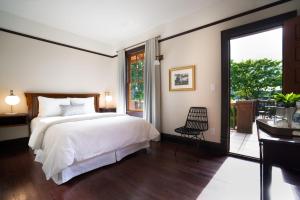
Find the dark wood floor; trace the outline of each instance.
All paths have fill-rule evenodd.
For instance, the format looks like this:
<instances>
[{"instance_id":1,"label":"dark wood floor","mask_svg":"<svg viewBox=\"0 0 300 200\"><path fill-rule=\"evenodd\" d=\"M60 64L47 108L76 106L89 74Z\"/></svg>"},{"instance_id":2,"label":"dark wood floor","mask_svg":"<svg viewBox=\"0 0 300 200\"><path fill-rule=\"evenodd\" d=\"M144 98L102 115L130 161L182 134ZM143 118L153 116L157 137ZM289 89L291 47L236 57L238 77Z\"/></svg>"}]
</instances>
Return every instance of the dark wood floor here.
<instances>
[{"instance_id":1,"label":"dark wood floor","mask_svg":"<svg viewBox=\"0 0 300 200\"><path fill-rule=\"evenodd\" d=\"M235 158L214 156L210 154L197 152L192 148L178 144L165 142L163 143L153 143L150 152L141 151L129 157L118 163L98 169L75 178L68 182L60 186L55 185L52 181L46 181L43 173L41 169L41 165L33 161L34 157L31 151L25 148L14 148L14 150L5 148L1 148L0 159L0 200L81 200L116 199L125 200L160 199L183 200L188 199L221 200L247 199L252 200L259 199L259 164L241 160ZM295 174L282 174L280 169L273 170L274 176L271 190L273 199L289 200L298 199L300 182L299 177ZM176 146L180 146L176 158L174 155L174 150Z\"/></svg>"}]
</instances>

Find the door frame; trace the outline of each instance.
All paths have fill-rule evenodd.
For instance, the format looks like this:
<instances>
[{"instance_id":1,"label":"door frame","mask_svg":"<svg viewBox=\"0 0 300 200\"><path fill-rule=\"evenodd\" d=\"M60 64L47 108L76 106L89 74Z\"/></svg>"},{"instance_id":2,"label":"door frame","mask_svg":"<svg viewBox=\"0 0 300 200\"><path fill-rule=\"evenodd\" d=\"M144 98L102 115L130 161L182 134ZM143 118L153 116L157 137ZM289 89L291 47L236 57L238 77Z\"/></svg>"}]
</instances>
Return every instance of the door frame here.
<instances>
[{"instance_id":1,"label":"door frame","mask_svg":"<svg viewBox=\"0 0 300 200\"><path fill-rule=\"evenodd\" d=\"M230 40L234 38L242 37L256 33L262 32L278 27L283 26L284 21L293 18L297 16L297 10L282 14L272 17L251 23L233 28L225 30L221 32L221 145L224 153L228 154L230 146L230 114L229 110L230 102Z\"/></svg>"}]
</instances>

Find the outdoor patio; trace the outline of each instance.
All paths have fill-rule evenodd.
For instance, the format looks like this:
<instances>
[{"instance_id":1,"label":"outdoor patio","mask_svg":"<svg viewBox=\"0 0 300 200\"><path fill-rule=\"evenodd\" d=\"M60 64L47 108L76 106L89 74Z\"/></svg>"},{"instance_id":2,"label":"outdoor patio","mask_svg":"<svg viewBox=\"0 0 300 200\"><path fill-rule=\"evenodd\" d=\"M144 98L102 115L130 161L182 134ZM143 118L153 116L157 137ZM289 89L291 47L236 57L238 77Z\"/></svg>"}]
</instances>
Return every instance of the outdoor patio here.
<instances>
[{"instance_id":1,"label":"outdoor patio","mask_svg":"<svg viewBox=\"0 0 300 200\"><path fill-rule=\"evenodd\" d=\"M252 157L259 158L259 146L257 133L256 120L261 118L266 119L271 119L275 114L275 100L261 100L255 99L257 100L244 100L231 103L230 112L230 152L243 155Z\"/></svg>"},{"instance_id":2,"label":"outdoor patio","mask_svg":"<svg viewBox=\"0 0 300 200\"><path fill-rule=\"evenodd\" d=\"M253 125L253 129L252 133L240 133L233 129L230 130L230 152L240 154L257 158L259 158L259 147L257 133L256 124L254 121Z\"/></svg>"}]
</instances>

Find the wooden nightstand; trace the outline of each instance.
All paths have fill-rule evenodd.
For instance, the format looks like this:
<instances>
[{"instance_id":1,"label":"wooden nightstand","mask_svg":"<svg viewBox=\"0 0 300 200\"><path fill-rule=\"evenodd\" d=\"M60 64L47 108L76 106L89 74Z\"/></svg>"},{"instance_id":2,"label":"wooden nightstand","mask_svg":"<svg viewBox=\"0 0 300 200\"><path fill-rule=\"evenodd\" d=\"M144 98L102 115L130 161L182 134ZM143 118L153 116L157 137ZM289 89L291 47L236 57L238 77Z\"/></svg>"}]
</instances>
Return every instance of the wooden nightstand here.
<instances>
[{"instance_id":1,"label":"wooden nightstand","mask_svg":"<svg viewBox=\"0 0 300 200\"><path fill-rule=\"evenodd\" d=\"M0 140L8 140L20 138L28 137L30 132L29 122L28 118L28 114L24 113L19 113L17 114L0 114Z\"/></svg>"},{"instance_id":2,"label":"wooden nightstand","mask_svg":"<svg viewBox=\"0 0 300 200\"><path fill-rule=\"evenodd\" d=\"M99 111L97 112L116 112L116 108L99 108Z\"/></svg>"},{"instance_id":3,"label":"wooden nightstand","mask_svg":"<svg viewBox=\"0 0 300 200\"><path fill-rule=\"evenodd\" d=\"M28 125L28 114L23 113L19 113L17 114L0 114L0 127L7 126L13 126L24 125Z\"/></svg>"}]
</instances>

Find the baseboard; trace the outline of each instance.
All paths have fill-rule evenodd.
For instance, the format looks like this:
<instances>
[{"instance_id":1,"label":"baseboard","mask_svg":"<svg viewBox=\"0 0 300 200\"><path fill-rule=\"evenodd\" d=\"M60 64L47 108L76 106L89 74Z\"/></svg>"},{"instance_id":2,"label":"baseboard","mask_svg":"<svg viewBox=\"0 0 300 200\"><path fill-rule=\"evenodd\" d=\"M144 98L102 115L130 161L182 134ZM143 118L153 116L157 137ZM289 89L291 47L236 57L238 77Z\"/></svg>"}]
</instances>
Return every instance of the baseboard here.
<instances>
[{"instance_id":1,"label":"baseboard","mask_svg":"<svg viewBox=\"0 0 300 200\"><path fill-rule=\"evenodd\" d=\"M200 142L199 140L199 145L201 149L204 149L210 152L211 153L221 155L227 155L226 150L222 144L208 141L201 140ZM171 134L163 133L161 133L161 140L162 142L167 141L182 144L191 144L191 145L195 144L195 140L190 138L187 138Z\"/></svg>"}]
</instances>

